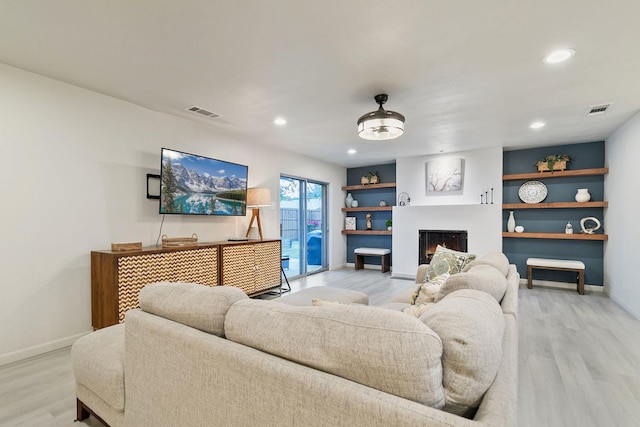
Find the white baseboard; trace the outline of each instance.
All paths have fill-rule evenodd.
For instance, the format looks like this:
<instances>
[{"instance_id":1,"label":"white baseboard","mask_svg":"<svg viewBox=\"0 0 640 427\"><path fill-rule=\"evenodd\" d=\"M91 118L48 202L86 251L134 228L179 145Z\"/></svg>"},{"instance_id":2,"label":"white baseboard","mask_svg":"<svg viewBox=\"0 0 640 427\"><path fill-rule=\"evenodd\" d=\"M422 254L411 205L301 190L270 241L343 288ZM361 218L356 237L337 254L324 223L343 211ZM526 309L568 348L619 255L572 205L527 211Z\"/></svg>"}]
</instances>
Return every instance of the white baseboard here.
<instances>
[{"instance_id":1,"label":"white baseboard","mask_svg":"<svg viewBox=\"0 0 640 427\"><path fill-rule=\"evenodd\" d=\"M575 283L560 282L539 280L532 280L532 284L535 288L535 286L566 289L577 290L577 284ZM585 284L583 289L595 292L603 292L605 286L591 285ZM527 279L522 279L521 277L520 282L521 285L527 285Z\"/></svg>"},{"instance_id":2,"label":"white baseboard","mask_svg":"<svg viewBox=\"0 0 640 427\"><path fill-rule=\"evenodd\" d=\"M0 366L1 366L32 357L70 346L79 338L91 332L91 331L81 333L46 343L7 353L0 355Z\"/></svg>"}]
</instances>

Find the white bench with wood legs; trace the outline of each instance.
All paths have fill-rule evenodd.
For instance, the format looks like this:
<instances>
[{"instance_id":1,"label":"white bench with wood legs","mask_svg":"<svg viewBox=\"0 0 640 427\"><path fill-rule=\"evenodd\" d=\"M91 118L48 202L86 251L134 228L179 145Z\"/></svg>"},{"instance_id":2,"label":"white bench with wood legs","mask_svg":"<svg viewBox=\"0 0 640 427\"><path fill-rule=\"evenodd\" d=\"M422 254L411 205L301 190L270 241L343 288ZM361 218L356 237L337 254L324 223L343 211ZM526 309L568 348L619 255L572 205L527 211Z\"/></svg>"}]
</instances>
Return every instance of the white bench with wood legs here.
<instances>
[{"instance_id":1,"label":"white bench with wood legs","mask_svg":"<svg viewBox=\"0 0 640 427\"><path fill-rule=\"evenodd\" d=\"M364 257L369 256L371 257L375 256L381 258L381 265L383 273L390 271L390 249L374 248L357 248L354 250L355 260L355 270L364 269Z\"/></svg>"},{"instance_id":2,"label":"white bench with wood legs","mask_svg":"<svg viewBox=\"0 0 640 427\"><path fill-rule=\"evenodd\" d=\"M552 259L532 258L528 258L526 262L527 266L527 287L532 290L532 275L533 269L541 269L565 271L572 271L577 273L577 290L580 295L584 295L584 279L585 265L582 261Z\"/></svg>"}]
</instances>

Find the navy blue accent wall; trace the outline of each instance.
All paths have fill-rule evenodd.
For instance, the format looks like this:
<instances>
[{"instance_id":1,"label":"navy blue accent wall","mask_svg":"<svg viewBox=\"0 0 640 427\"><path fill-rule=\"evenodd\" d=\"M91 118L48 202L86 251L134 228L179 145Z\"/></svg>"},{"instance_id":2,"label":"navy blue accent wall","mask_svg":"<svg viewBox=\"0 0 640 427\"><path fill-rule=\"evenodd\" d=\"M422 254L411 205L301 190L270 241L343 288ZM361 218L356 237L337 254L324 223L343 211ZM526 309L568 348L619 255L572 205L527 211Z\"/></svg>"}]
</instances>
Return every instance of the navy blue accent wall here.
<instances>
[{"instance_id":1,"label":"navy blue accent wall","mask_svg":"<svg viewBox=\"0 0 640 427\"><path fill-rule=\"evenodd\" d=\"M367 247L392 249L392 235L347 235L347 262L351 263L355 262L353 250L359 247ZM381 183L396 182L396 164L385 164L347 169L347 185L360 185L361 177L370 172L377 172ZM374 206L379 206L379 201L384 200L390 206L396 205L396 188L377 188L373 189L350 191L354 199L358 201L359 207ZM377 230L386 230L385 221L392 218L392 211L371 211L372 219L372 229ZM366 229L366 212L347 212L346 216L356 216L356 229L361 230ZM364 259L367 264L380 265L380 257L372 257Z\"/></svg>"},{"instance_id":2,"label":"navy blue accent wall","mask_svg":"<svg viewBox=\"0 0 640 427\"><path fill-rule=\"evenodd\" d=\"M526 259L530 257L578 260L585 262L585 283L595 285L603 285L603 241L503 238L503 251L512 264L516 264L522 277L527 277ZM504 174L530 173L536 171L535 162L551 154L569 154L574 160L568 164L568 170L598 168L604 167L605 142L597 142L511 151L505 151L503 155ZM514 209L515 224L524 226L526 232L550 232L563 233L568 221L573 225L574 233L580 232L580 218L592 216L597 218L603 223L603 227L596 232L602 233L604 228L603 218L603 208L568 208L564 209ZM599 176L541 179L548 189L548 194L544 202L574 202L577 188L588 188L592 201L604 201L604 176ZM534 270L534 279L565 282L575 282L574 273L542 270ZM528 180L516 180L503 182L503 203L521 203L517 193L521 185ZM505 232L509 212L503 210L503 225Z\"/></svg>"}]
</instances>

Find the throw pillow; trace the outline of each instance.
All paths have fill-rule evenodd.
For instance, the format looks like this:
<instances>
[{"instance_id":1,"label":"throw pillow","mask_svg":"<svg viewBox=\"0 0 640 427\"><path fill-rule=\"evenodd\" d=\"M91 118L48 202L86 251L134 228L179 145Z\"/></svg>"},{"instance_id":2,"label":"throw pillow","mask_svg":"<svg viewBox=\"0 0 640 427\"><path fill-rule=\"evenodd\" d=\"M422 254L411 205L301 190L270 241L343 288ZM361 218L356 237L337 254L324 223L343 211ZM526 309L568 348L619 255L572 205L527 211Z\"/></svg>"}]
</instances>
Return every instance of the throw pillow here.
<instances>
[{"instance_id":1,"label":"throw pillow","mask_svg":"<svg viewBox=\"0 0 640 427\"><path fill-rule=\"evenodd\" d=\"M403 309L402 312L419 318L422 314L423 314L430 308L435 304L433 303L427 303L423 304L415 305L410 305L410 306Z\"/></svg>"},{"instance_id":2,"label":"throw pillow","mask_svg":"<svg viewBox=\"0 0 640 427\"><path fill-rule=\"evenodd\" d=\"M413 305L417 305L427 303L431 303L435 302L435 298L439 291L441 286L446 280L449 276L448 272L439 276L435 276L432 280L429 280L424 283L419 285L412 296L411 303Z\"/></svg>"},{"instance_id":3,"label":"throw pillow","mask_svg":"<svg viewBox=\"0 0 640 427\"><path fill-rule=\"evenodd\" d=\"M475 259L477 255L448 249L439 245L438 245L427 270L427 280L432 280L436 277L446 273L450 275L459 273L467 264Z\"/></svg>"},{"instance_id":4,"label":"throw pillow","mask_svg":"<svg viewBox=\"0 0 640 427\"><path fill-rule=\"evenodd\" d=\"M471 289L465 289L451 293L424 313L420 319L441 338L443 345L443 383L446 403L443 409L448 412L463 416L470 416L479 405L485 393L494 381L502 359L502 342L504 334L505 324L501 308L494 298L484 292Z\"/></svg>"},{"instance_id":5,"label":"throw pillow","mask_svg":"<svg viewBox=\"0 0 640 427\"><path fill-rule=\"evenodd\" d=\"M505 277L508 275L509 267L509 260L503 253L499 252L492 252L470 262L463 268L462 272L465 272L477 265L489 265L495 268L501 272Z\"/></svg>"},{"instance_id":6,"label":"throw pillow","mask_svg":"<svg viewBox=\"0 0 640 427\"><path fill-rule=\"evenodd\" d=\"M464 289L474 289L486 292L495 298L498 303L502 300L506 291L508 286L508 282L505 276L495 268L490 265L477 265L465 272L450 276L446 281L439 289L435 298L434 302L439 302L447 295L457 290Z\"/></svg>"}]
</instances>

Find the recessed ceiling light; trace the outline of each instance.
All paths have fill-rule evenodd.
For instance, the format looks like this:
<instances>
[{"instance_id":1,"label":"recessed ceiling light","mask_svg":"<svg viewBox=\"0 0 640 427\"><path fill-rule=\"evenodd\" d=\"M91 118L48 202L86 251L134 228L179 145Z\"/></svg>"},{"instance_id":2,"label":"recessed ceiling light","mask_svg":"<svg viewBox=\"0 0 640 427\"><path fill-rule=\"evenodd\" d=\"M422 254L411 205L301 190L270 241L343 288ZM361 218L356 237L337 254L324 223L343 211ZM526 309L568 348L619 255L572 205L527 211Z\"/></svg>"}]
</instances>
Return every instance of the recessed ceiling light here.
<instances>
[{"instance_id":1,"label":"recessed ceiling light","mask_svg":"<svg viewBox=\"0 0 640 427\"><path fill-rule=\"evenodd\" d=\"M358 152L354 149L350 149L346 152L351 155L352 155L357 153Z\"/></svg>"},{"instance_id":2,"label":"recessed ceiling light","mask_svg":"<svg viewBox=\"0 0 640 427\"><path fill-rule=\"evenodd\" d=\"M545 126L545 124L544 122L536 121L538 122L533 122L529 127L532 129L537 129L541 128Z\"/></svg>"},{"instance_id":3,"label":"recessed ceiling light","mask_svg":"<svg viewBox=\"0 0 640 427\"><path fill-rule=\"evenodd\" d=\"M281 126L286 124L288 122L283 118L276 118L274 121L275 124Z\"/></svg>"},{"instance_id":4,"label":"recessed ceiling light","mask_svg":"<svg viewBox=\"0 0 640 427\"><path fill-rule=\"evenodd\" d=\"M551 53L544 58L544 62L548 64L554 64L562 62L570 58L575 54L575 50L571 49L561 49Z\"/></svg>"}]
</instances>

